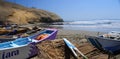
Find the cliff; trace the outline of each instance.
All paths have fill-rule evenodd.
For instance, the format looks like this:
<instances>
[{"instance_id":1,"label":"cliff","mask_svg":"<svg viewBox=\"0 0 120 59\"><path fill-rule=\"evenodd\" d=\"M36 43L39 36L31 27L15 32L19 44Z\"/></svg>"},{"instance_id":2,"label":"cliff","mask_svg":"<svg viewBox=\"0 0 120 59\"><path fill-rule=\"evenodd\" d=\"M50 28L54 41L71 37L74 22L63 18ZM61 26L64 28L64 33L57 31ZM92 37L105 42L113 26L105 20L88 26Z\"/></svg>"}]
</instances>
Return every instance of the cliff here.
<instances>
[{"instance_id":1,"label":"cliff","mask_svg":"<svg viewBox=\"0 0 120 59\"><path fill-rule=\"evenodd\" d=\"M1 0L0 1L0 24L2 24L6 22L8 23L8 22L12 24L15 24L13 23L18 24L24 24L35 23L44 22L48 23L53 22L62 22L63 21L58 15L54 14L54 13L39 9L32 8L28 8L14 3L8 2Z\"/></svg>"}]
</instances>

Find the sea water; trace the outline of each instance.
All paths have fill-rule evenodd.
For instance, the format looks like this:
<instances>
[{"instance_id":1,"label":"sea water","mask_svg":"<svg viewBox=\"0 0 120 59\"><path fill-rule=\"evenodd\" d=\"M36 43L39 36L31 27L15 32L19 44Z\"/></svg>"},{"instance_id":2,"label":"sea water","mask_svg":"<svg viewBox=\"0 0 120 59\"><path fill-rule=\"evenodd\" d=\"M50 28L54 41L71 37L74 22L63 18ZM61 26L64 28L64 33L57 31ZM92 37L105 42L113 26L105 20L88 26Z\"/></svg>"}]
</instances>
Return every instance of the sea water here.
<instances>
[{"instance_id":1,"label":"sea water","mask_svg":"<svg viewBox=\"0 0 120 59\"><path fill-rule=\"evenodd\" d=\"M67 30L81 30L92 31L105 32L116 31L120 31L120 20L119 19L115 20L110 20L112 19L108 20L86 20L72 21L67 21L63 22L63 25L58 25L56 24L51 26L60 27Z\"/></svg>"}]
</instances>

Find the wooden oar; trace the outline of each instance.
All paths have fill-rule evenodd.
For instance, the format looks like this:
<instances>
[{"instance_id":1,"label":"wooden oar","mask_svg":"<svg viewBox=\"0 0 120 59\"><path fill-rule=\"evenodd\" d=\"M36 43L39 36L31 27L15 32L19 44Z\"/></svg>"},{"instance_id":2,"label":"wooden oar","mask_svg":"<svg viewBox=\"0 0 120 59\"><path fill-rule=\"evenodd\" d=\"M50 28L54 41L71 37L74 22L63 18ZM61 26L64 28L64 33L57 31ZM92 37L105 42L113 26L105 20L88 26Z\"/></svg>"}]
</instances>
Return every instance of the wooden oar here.
<instances>
[{"instance_id":1,"label":"wooden oar","mask_svg":"<svg viewBox=\"0 0 120 59\"><path fill-rule=\"evenodd\" d=\"M77 59L78 57L78 56L76 52L75 53L75 49L83 58L84 59L89 59L80 51L69 41L65 38L63 38L64 41L72 52Z\"/></svg>"}]
</instances>

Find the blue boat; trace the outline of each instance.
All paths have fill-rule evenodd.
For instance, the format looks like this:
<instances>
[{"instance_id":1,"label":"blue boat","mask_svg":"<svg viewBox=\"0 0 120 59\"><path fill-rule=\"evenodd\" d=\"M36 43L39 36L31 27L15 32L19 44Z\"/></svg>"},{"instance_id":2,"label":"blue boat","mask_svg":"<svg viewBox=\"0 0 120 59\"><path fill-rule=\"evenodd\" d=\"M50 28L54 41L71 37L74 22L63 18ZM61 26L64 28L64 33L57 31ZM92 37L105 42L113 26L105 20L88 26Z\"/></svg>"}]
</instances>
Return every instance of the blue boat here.
<instances>
[{"instance_id":1,"label":"blue boat","mask_svg":"<svg viewBox=\"0 0 120 59\"><path fill-rule=\"evenodd\" d=\"M90 41L91 45L92 45L98 49L102 51L104 51L104 49L103 49L101 44L99 43L97 39L99 39L97 37L93 36L86 36L86 37L89 43Z\"/></svg>"},{"instance_id":2,"label":"blue boat","mask_svg":"<svg viewBox=\"0 0 120 59\"><path fill-rule=\"evenodd\" d=\"M35 55L38 53L38 48L36 46L37 43L39 43L44 40L54 40L56 38L57 32L59 30L55 29L46 29L44 30L39 32L33 35L26 37L22 38L24 37L20 38L18 38L15 40L7 42L0 43L0 59L26 59ZM46 36L43 36L44 33Z\"/></svg>"},{"instance_id":3,"label":"blue boat","mask_svg":"<svg viewBox=\"0 0 120 59\"><path fill-rule=\"evenodd\" d=\"M11 41L20 39L25 38L29 39L31 42L34 42L38 43L44 40L51 40L55 39L58 31L57 29L43 29L45 30L36 31L28 32L30 35L28 36L15 38L0 38L0 43ZM34 32L35 33L33 33L33 32ZM32 33L32 34L31 34L31 33Z\"/></svg>"},{"instance_id":4,"label":"blue boat","mask_svg":"<svg viewBox=\"0 0 120 59\"><path fill-rule=\"evenodd\" d=\"M114 39L114 37L112 36L106 37L103 35L101 36L86 36L87 40L94 46L100 50L105 51L112 54L119 54L120 52L120 40Z\"/></svg>"},{"instance_id":5,"label":"blue boat","mask_svg":"<svg viewBox=\"0 0 120 59\"><path fill-rule=\"evenodd\" d=\"M27 38L33 42L38 43L44 40L54 40L56 38L58 30L56 29L46 29L42 31L28 37Z\"/></svg>"},{"instance_id":6,"label":"blue boat","mask_svg":"<svg viewBox=\"0 0 120 59\"><path fill-rule=\"evenodd\" d=\"M18 38L23 37L27 37L29 34L29 36L33 35L37 32L40 32L42 30L40 29L35 29L37 30L26 31L28 30L17 33L19 32L16 32L16 30L12 32L8 33L4 35L0 35L0 43L11 41L12 41ZM27 36L25 36L26 33ZM16 34L15 35L15 33L16 33Z\"/></svg>"},{"instance_id":7,"label":"blue boat","mask_svg":"<svg viewBox=\"0 0 120 59\"><path fill-rule=\"evenodd\" d=\"M19 38L18 40L12 41L1 43L0 44L0 59L26 59L31 57L35 55L37 55L38 51L37 47L33 44L28 43L28 39L27 41L26 38L22 38L22 39Z\"/></svg>"}]
</instances>

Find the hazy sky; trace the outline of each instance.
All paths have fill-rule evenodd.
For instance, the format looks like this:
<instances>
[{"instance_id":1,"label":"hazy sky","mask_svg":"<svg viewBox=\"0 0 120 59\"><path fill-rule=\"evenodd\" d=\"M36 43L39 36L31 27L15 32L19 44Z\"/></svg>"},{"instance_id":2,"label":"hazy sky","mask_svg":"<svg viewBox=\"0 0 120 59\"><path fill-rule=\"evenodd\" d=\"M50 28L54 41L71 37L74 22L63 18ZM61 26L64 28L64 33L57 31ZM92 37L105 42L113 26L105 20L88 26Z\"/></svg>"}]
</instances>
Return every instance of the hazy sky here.
<instances>
[{"instance_id":1,"label":"hazy sky","mask_svg":"<svg viewBox=\"0 0 120 59\"><path fill-rule=\"evenodd\" d=\"M24 6L31 7L35 7L39 9L42 9L53 12L57 14L65 20L86 20L90 19L88 20L93 19L120 19L120 0L7 0L9 1L24 5Z\"/></svg>"}]
</instances>

